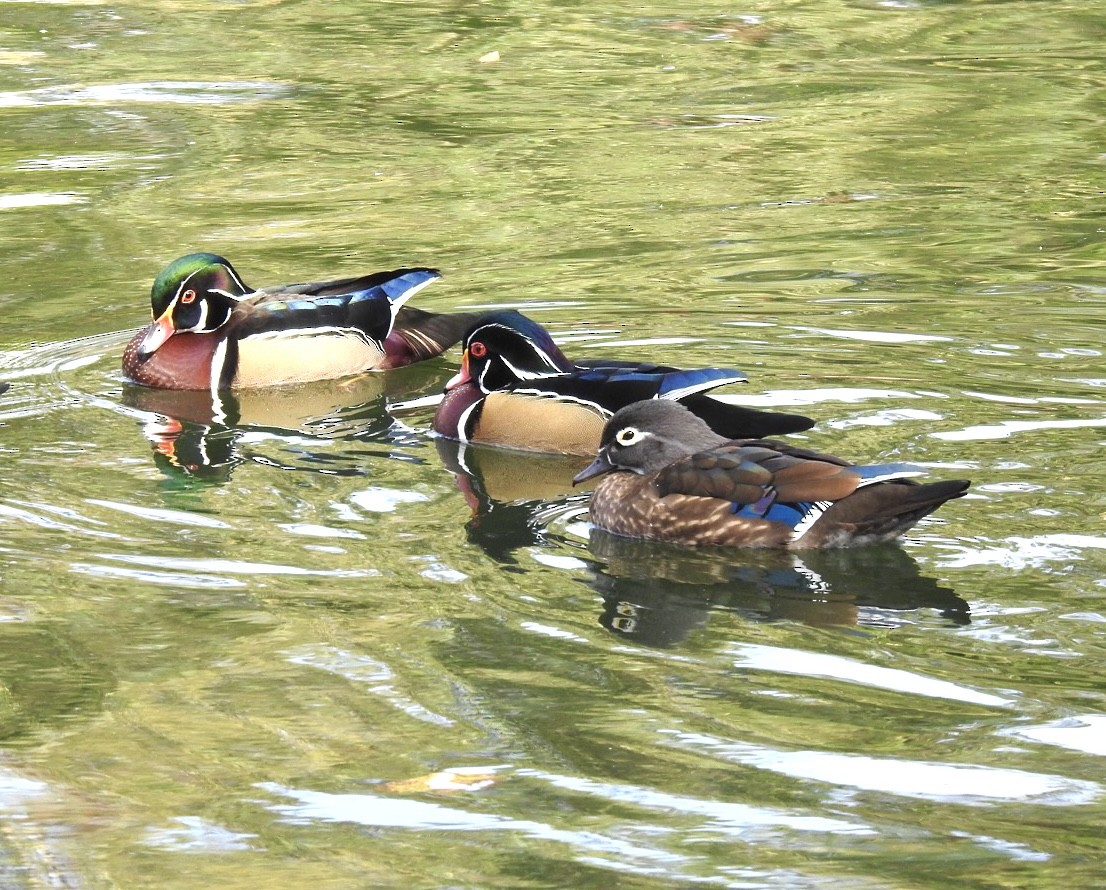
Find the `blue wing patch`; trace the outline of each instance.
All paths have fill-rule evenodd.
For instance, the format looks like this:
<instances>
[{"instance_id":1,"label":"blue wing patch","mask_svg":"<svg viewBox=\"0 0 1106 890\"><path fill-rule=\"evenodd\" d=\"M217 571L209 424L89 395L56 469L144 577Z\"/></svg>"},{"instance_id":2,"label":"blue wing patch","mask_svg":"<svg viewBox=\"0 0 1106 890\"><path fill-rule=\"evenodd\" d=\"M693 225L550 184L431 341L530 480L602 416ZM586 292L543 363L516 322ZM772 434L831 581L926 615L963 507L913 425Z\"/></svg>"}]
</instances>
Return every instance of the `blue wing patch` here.
<instances>
[{"instance_id":1,"label":"blue wing patch","mask_svg":"<svg viewBox=\"0 0 1106 890\"><path fill-rule=\"evenodd\" d=\"M384 295L391 303L399 300L412 291L417 289L440 277L440 273L427 269L414 269L356 294L351 300L374 299Z\"/></svg>"},{"instance_id":2,"label":"blue wing patch","mask_svg":"<svg viewBox=\"0 0 1106 890\"><path fill-rule=\"evenodd\" d=\"M716 388L726 383L747 381L747 377L742 372L732 369L703 369L685 370L663 374L657 397L667 399L679 399L691 394Z\"/></svg>"},{"instance_id":3,"label":"blue wing patch","mask_svg":"<svg viewBox=\"0 0 1106 890\"><path fill-rule=\"evenodd\" d=\"M735 516L742 518L764 520L784 523L791 528L795 528L810 511L813 506L811 502L800 502L793 504L775 502L771 504L767 510L762 510L755 504L734 504L732 510Z\"/></svg>"}]
</instances>

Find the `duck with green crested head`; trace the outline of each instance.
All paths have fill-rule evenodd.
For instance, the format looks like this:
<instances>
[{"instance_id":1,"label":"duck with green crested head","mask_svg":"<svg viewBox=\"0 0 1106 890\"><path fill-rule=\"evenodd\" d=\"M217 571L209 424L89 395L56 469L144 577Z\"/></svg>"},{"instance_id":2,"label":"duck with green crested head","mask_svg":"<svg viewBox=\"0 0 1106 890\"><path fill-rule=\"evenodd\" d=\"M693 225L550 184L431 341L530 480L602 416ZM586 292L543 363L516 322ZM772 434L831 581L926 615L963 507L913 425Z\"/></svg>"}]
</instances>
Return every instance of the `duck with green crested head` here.
<instances>
[{"instance_id":1,"label":"duck with green crested head","mask_svg":"<svg viewBox=\"0 0 1106 890\"><path fill-rule=\"evenodd\" d=\"M249 288L226 258L212 253L193 253L173 261L156 277L151 294L153 321L130 341L123 354L123 373L134 382L159 389L210 390L288 385L394 368L437 356L458 341L480 313L435 313L404 306L405 301L441 275L430 268L406 268L332 281Z\"/></svg>"}]
</instances>

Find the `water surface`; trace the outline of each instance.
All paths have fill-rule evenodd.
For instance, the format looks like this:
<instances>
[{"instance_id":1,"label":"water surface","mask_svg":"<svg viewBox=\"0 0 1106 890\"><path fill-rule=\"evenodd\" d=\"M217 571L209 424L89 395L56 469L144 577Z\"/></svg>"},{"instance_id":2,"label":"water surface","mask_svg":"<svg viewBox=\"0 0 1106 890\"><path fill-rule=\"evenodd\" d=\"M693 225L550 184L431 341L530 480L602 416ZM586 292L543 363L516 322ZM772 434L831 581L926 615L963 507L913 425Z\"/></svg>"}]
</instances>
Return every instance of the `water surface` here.
<instances>
[{"instance_id":1,"label":"water surface","mask_svg":"<svg viewBox=\"0 0 1106 890\"><path fill-rule=\"evenodd\" d=\"M1103 852L1106 509L1097 457L1105 440L1103 14L1059 2L757 3L729 10L612 5L258 2L237 3L5 3L0 36L0 260L0 378L13 384L0 398L0 865L4 886L208 888L280 881L282 887L665 887L1069 887L1098 885ZM239 397L225 423L200 399L127 386L117 370L123 343L148 317L148 284L167 261L199 248L223 253L257 286L425 263L447 275L417 298L428 309L518 306L547 325L568 354L738 367L751 379L730 398L810 414L820 422L799 441L859 460L908 460L975 485L897 547L824 554L710 554L622 541L589 529L572 462L458 448L427 435L434 400L458 356L388 374Z\"/></svg>"}]
</instances>

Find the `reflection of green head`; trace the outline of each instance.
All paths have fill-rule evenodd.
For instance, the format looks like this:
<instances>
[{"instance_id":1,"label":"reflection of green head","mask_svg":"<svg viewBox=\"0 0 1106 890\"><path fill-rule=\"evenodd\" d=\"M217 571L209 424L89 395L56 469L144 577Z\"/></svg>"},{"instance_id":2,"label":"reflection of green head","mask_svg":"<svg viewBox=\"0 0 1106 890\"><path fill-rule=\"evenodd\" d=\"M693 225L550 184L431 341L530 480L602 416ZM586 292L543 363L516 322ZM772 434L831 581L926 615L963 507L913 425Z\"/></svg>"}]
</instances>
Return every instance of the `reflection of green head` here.
<instances>
[{"instance_id":1,"label":"reflection of green head","mask_svg":"<svg viewBox=\"0 0 1106 890\"><path fill-rule=\"evenodd\" d=\"M193 253L177 259L162 270L155 280L150 294L154 319L162 315L185 284L202 298L206 298L209 291L216 290L238 297L250 292L226 259L212 253Z\"/></svg>"}]
</instances>

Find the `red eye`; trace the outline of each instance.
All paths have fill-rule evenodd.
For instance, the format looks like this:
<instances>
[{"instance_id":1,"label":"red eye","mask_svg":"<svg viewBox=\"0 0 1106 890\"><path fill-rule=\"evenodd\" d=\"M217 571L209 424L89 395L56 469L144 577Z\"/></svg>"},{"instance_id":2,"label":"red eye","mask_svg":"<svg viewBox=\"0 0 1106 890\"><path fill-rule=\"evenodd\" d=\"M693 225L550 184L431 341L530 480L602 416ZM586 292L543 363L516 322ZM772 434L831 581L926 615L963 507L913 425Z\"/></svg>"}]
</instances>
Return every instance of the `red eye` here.
<instances>
[{"instance_id":1,"label":"red eye","mask_svg":"<svg viewBox=\"0 0 1106 890\"><path fill-rule=\"evenodd\" d=\"M481 358L485 356L487 352L486 346L481 341L477 341L470 344L469 351L472 356L477 358Z\"/></svg>"},{"instance_id":2,"label":"red eye","mask_svg":"<svg viewBox=\"0 0 1106 890\"><path fill-rule=\"evenodd\" d=\"M190 304L196 299L196 291L189 289L182 294L179 301L184 304Z\"/></svg>"}]
</instances>

